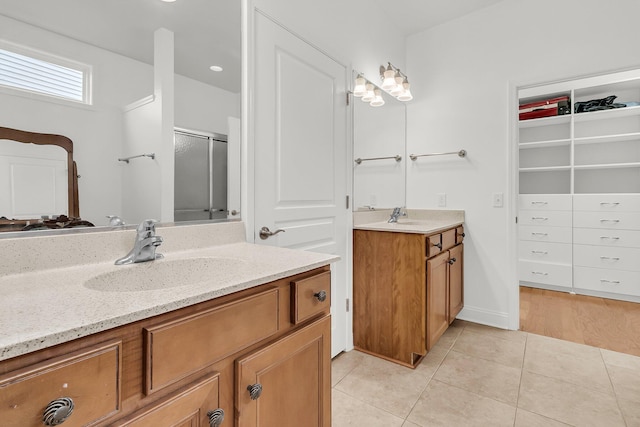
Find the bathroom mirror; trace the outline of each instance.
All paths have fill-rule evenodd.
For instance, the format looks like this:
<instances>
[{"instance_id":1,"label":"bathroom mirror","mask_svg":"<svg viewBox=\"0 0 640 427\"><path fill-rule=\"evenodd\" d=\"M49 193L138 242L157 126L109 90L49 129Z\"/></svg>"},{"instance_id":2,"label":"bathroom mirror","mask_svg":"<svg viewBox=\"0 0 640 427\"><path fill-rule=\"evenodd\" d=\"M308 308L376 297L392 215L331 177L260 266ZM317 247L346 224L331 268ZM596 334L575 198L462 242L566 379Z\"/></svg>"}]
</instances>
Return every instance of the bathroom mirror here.
<instances>
[{"instance_id":1,"label":"bathroom mirror","mask_svg":"<svg viewBox=\"0 0 640 427\"><path fill-rule=\"evenodd\" d=\"M405 176L407 159L406 154L406 105L385 92L381 91L385 104L376 108L354 96L353 122L354 136L354 151L353 174L354 196L353 209L381 209L405 206L406 181Z\"/></svg>"},{"instance_id":2,"label":"bathroom mirror","mask_svg":"<svg viewBox=\"0 0 640 427\"><path fill-rule=\"evenodd\" d=\"M135 2L127 0L28 0L3 0L0 12L0 49L18 46L56 58L78 62L91 66L92 104L86 105L0 88L0 126L34 132L63 135L72 140L77 167L80 216L100 226L107 226L107 215L121 215L135 201L122 195L128 184L123 176L130 165L119 161L126 153L122 136L130 132L129 125L122 115L154 97L154 31L164 27L174 34L175 93L174 126L201 134L230 134L230 123L234 122L234 130L239 129L241 65L240 1L234 0L192 0L169 3L158 0ZM153 168L159 167L148 157L130 161ZM214 72L209 67L214 65L223 66L223 72ZM135 208L144 213L144 205Z\"/></svg>"}]
</instances>

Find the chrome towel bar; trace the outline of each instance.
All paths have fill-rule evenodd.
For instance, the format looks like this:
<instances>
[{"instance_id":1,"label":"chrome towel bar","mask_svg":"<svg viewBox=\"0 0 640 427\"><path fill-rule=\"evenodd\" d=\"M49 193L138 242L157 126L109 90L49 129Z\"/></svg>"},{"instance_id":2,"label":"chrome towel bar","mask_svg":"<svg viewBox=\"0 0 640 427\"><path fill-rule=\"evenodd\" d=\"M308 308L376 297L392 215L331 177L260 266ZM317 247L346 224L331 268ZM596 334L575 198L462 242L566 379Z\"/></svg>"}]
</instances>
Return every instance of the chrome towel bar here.
<instances>
[{"instance_id":1,"label":"chrome towel bar","mask_svg":"<svg viewBox=\"0 0 640 427\"><path fill-rule=\"evenodd\" d=\"M412 154L409 156L411 160L415 161L417 158L422 157L438 156L445 155L450 155L457 154L459 157L464 158L467 154L466 150L462 149L462 150L452 152L436 153L424 154L418 155Z\"/></svg>"},{"instance_id":2,"label":"chrome towel bar","mask_svg":"<svg viewBox=\"0 0 640 427\"><path fill-rule=\"evenodd\" d=\"M118 158L118 161L122 161L127 163L128 164L131 159L143 157L148 157L152 159L155 159L155 153L147 153L149 154L144 154L133 156L128 157L124 158Z\"/></svg>"},{"instance_id":3,"label":"chrome towel bar","mask_svg":"<svg viewBox=\"0 0 640 427\"><path fill-rule=\"evenodd\" d=\"M355 159L355 164L360 164L364 161L380 160L389 159L395 159L396 162L400 162L403 158L399 155L395 155L397 156L382 157L372 158L368 158L362 159L364 158L359 158Z\"/></svg>"}]
</instances>

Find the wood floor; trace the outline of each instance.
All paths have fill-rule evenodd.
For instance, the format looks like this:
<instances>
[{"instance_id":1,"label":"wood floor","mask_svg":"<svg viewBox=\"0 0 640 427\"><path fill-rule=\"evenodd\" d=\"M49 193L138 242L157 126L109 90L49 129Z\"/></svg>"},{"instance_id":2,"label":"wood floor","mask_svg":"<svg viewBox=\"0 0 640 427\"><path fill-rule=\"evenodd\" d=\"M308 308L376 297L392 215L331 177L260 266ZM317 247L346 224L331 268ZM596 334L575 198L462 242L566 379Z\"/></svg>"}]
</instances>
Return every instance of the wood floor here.
<instances>
[{"instance_id":1,"label":"wood floor","mask_svg":"<svg viewBox=\"0 0 640 427\"><path fill-rule=\"evenodd\" d=\"M538 289L520 286L520 330L533 333L634 355L640 356L640 304L615 300Z\"/></svg>"}]
</instances>

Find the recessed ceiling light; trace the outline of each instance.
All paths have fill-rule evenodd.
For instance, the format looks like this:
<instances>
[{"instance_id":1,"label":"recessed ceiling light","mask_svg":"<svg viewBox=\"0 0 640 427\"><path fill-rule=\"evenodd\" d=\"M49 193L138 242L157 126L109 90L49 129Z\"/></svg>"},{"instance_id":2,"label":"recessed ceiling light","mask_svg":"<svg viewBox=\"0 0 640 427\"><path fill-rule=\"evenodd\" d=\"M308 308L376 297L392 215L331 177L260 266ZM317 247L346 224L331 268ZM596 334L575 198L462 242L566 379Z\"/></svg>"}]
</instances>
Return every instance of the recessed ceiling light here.
<instances>
[{"instance_id":1,"label":"recessed ceiling light","mask_svg":"<svg viewBox=\"0 0 640 427\"><path fill-rule=\"evenodd\" d=\"M161 0L164 2L174 2L177 0Z\"/></svg>"},{"instance_id":2,"label":"recessed ceiling light","mask_svg":"<svg viewBox=\"0 0 640 427\"><path fill-rule=\"evenodd\" d=\"M220 66L214 65L209 67L211 68L210 69L215 72L219 72L223 71L223 68Z\"/></svg>"}]
</instances>

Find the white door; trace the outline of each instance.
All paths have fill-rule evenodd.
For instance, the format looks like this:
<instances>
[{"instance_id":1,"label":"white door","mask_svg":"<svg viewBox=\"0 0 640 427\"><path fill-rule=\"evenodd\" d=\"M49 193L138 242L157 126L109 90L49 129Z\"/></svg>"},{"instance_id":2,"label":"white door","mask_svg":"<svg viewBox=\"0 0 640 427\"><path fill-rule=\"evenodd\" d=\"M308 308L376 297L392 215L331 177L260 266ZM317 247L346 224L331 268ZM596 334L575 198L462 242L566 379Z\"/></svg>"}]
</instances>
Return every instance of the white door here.
<instances>
[{"instance_id":1,"label":"white door","mask_svg":"<svg viewBox=\"0 0 640 427\"><path fill-rule=\"evenodd\" d=\"M347 170L346 166L347 140L346 68L261 14L256 12L255 25L255 126L255 219L254 241L258 243L339 255L342 260L332 265L332 356L346 348L347 216L350 212L346 207L347 183ZM279 229L286 230L263 241L258 236L258 231L263 225L274 231Z\"/></svg>"}]
</instances>

